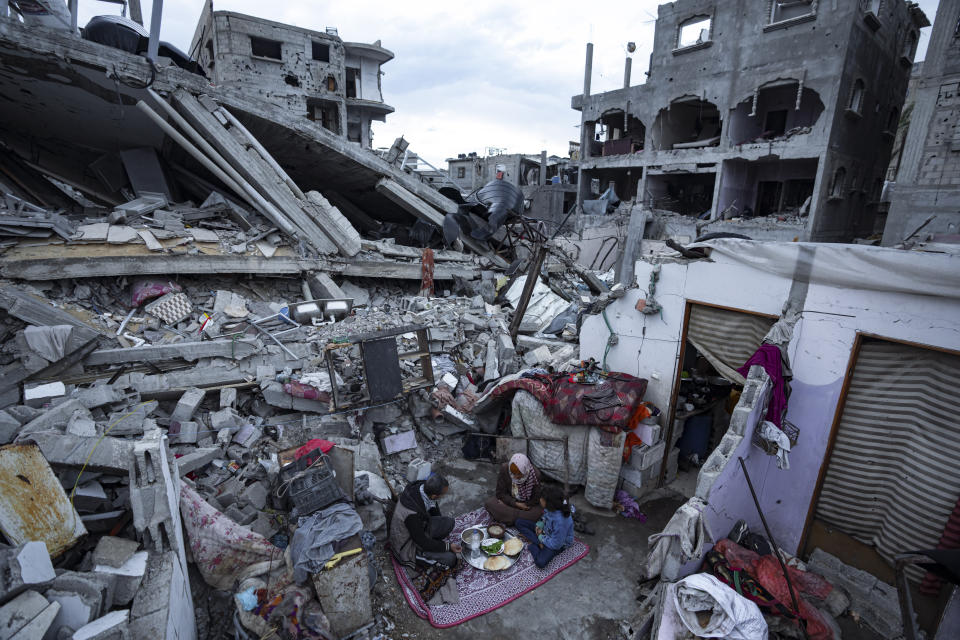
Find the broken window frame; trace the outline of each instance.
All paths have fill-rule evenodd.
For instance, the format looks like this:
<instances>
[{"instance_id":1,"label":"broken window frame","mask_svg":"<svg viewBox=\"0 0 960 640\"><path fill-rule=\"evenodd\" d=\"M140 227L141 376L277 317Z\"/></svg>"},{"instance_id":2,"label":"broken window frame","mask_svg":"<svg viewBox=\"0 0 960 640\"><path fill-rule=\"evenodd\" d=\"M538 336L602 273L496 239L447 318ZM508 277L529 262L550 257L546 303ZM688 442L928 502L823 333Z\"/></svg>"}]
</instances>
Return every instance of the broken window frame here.
<instances>
[{"instance_id":1,"label":"broken window frame","mask_svg":"<svg viewBox=\"0 0 960 640\"><path fill-rule=\"evenodd\" d=\"M251 56L257 59L266 60L275 62L283 60L282 49L282 42L276 40L249 35L251 50ZM278 52L276 56L267 54L263 48L265 46L271 49L275 46ZM259 47L260 53L256 52Z\"/></svg>"},{"instance_id":2,"label":"broken window frame","mask_svg":"<svg viewBox=\"0 0 960 640\"><path fill-rule=\"evenodd\" d=\"M901 50L901 54L900 58L901 62L904 66L912 66L915 58L919 40L916 29L911 28L907 30Z\"/></svg>"},{"instance_id":3,"label":"broken window frame","mask_svg":"<svg viewBox=\"0 0 960 640\"><path fill-rule=\"evenodd\" d=\"M865 83L862 78L857 78L852 87L847 106L847 112L861 117L863 113L863 108L865 101Z\"/></svg>"},{"instance_id":4,"label":"broken window frame","mask_svg":"<svg viewBox=\"0 0 960 640\"><path fill-rule=\"evenodd\" d=\"M466 169L464 166L461 166L457 167L457 178L460 179L465 179L466 175Z\"/></svg>"},{"instance_id":5,"label":"broken window frame","mask_svg":"<svg viewBox=\"0 0 960 640\"><path fill-rule=\"evenodd\" d=\"M345 67L345 98L361 98L360 83L361 69L354 67Z\"/></svg>"},{"instance_id":6,"label":"broken window frame","mask_svg":"<svg viewBox=\"0 0 960 640\"><path fill-rule=\"evenodd\" d=\"M776 29L815 19L818 7L818 0L768 0L765 31ZM801 6L808 5L810 10L806 13L787 17L779 17L778 10L784 7L792 8Z\"/></svg>"},{"instance_id":7,"label":"broken window frame","mask_svg":"<svg viewBox=\"0 0 960 640\"><path fill-rule=\"evenodd\" d=\"M674 53L689 51L706 47L712 45L713 24L714 18L712 14L699 14L690 17L678 23L675 44ZM707 23L707 29L699 29L699 34L697 40L689 44L683 44L683 35L685 29L705 22ZM706 39L703 39L703 31L707 31Z\"/></svg>"},{"instance_id":8,"label":"broken window frame","mask_svg":"<svg viewBox=\"0 0 960 640\"><path fill-rule=\"evenodd\" d=\"M326 63L330 63L330 44L321 42L315 40L311 40L311 59L318 62ZM321 52L319 56L317 51Z\"/></svg>"}]
</instances>

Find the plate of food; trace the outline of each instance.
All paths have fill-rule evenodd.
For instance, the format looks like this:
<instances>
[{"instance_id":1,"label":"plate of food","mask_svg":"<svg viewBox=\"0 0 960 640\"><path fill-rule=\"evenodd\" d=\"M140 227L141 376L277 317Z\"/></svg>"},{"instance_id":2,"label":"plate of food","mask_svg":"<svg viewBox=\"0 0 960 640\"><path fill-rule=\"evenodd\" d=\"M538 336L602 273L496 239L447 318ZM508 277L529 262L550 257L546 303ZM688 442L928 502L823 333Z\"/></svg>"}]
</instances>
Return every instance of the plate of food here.
<instances>
[{"instance_id":1,"label":"plate of food","mask_svg":"<svg viewBox=\"0 0 960 640\"><path fill-rule=\"evenodd\" d=\"M488 556L495 556L503 554L504 541L494 538L489 537L482 540L480 547L483 552Z\"/></svg>"},{"instance_id":2,"label":"plate of food","mask_svg":"<svg viewBox=\"0 0 960 640\"><path fill-rule=\"evenodd\" d=\"M503 554L509 557L516 557L524 550L524 544L522 539L515 537L514 538L510 538L504 542L503 550Z\"/></svg>"},{"instance_id":3,"label":"plate of food","mask_svg":"<svg viewBox=\"0 0 960 640\"><path fill-rule=\"evenodd\" d=\"M494 556L487 558L484 562L483 568L488 571L501 571L510 567L513 563L510 558L500 555L498 556Z\"/></svg>"}]
</instances>

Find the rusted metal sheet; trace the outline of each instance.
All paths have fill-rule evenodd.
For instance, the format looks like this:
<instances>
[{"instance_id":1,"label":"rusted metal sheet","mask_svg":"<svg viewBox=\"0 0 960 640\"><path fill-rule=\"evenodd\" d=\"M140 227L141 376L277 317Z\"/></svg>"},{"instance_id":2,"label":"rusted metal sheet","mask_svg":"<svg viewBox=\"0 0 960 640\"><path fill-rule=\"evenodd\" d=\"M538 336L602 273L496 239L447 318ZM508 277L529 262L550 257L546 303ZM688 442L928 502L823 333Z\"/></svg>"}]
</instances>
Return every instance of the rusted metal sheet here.
<instances>
[{"instance_id":1,"label":"rusted metal sheet","mask_svg":"<svg viewBox=\"0 0 960 640\"><path fill-rule=\"evenodd\" d=\"M83 523L53 471L35 444L0 446L0 527L11 544L17 545L31 541L44 541L51 556L56 557L76 543L78 539L87 533Z\"/></svg>"}]
</instances>

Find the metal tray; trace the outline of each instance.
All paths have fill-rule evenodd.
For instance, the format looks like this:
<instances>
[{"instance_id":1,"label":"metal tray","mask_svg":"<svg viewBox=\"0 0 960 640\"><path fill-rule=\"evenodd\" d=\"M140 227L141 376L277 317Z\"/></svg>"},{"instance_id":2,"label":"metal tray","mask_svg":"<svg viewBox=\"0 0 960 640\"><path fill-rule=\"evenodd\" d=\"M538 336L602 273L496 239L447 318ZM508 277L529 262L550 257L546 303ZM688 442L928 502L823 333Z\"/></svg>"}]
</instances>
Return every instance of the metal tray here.
<instances>
[{"instance_id":1,"label":"metal tray","mask_svg":"<svg viewBox=\"0 0 960 640\"><path fill-rule=\"evenodd\" d=\"M475 555L464 545L461 555L465 562L476 569L483 571L494 572L502 572L510 570L523 552L513 557L500 553L510 561L509 565L503 569L497 570L489 570L484 568L484 562L490 557L480 549L478 548ZM521 537L519 535L508 529L506 529L504 540ZM484 537L488 537L487 532L487 527L483 526L469 527L471 529L478 529L482 531Z\"/></svg>"}]
</instances>

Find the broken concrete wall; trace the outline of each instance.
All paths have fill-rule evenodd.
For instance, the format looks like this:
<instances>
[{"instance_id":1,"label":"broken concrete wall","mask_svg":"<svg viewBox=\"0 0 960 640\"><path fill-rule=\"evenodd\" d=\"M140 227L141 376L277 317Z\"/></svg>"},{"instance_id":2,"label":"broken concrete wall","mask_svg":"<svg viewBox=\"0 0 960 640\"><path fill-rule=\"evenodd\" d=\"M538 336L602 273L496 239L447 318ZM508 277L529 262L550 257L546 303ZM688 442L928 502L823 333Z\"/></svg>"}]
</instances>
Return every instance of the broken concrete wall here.
<instances>
[{"instance_id":1,"label":"broken concrete wall","mask_svg":"<svg viewBox=\"0 0 960 640\"><path fill-rule=\"evenodd\" d=\"M960 317L960 295L948 297L847 288L811 283L806 289L803 311L788 348L794 375L787 419L800 429L799 443L791 453L790 470L779 470L774 463L749 469L776 539L787 551L796 552L824 456L857 332L958 351L960 336L956 330L956 317ZM757 313L779 315L793 288L798 287L791 279L755 269L715 254L712 262L662 262L656 298L663 306L662 316L642 316L634 306L644 295L654 265L644 260L636 263L637 280L642 290L633 289L606 309L607 317L620 339L607 353L607 367L649 379L646 399L663 409L662 425L666 428L673 396L686 302L699 302ZM603 358L609 332L602 317L587 317L581 330L581 358ZM921 263L958 259L939 255L917 253L914 259Z\"/></svg>"}]
</instances>

